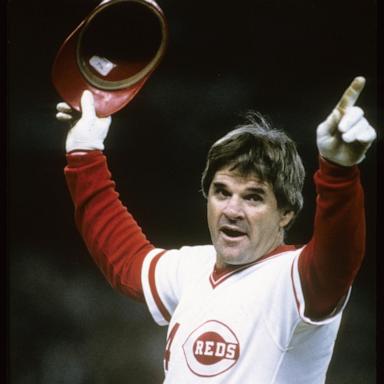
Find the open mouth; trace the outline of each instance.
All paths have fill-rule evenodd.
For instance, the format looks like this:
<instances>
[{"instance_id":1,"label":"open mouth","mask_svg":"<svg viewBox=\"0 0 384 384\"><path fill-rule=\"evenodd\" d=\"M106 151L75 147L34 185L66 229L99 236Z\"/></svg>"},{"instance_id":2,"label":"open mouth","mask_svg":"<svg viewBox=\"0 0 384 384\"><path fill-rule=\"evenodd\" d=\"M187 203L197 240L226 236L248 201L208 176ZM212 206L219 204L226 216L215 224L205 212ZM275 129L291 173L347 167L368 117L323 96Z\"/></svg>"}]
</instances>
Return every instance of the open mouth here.
<instances>
[{"instance_id":1,"label":"open mouth","mask_svg":"<svg viewBox=\"0 0 384 384\"><path fill-rule=\"evenodd\" d=\"M230 238L234 238L233 239L245 236L246 234L245 232L241 230L236 228L226 227L222 227L220 230L224 235Z\"/></svg>"}]
</instances>

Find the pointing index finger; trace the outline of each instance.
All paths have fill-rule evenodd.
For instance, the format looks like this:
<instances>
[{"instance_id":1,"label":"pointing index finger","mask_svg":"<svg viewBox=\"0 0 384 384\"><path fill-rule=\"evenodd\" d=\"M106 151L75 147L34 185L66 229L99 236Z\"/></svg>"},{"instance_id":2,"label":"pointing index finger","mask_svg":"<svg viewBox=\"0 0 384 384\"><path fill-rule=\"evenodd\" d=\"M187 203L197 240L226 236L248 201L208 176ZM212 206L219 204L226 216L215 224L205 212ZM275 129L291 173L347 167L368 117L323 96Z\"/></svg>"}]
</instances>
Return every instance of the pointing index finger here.
<instances>
[{"instance_id":1,"label":"pointing index finger","mask_svg":"<svg viewBox=\"0 0 384 384\"><path fill-rule=\"evenodd\" d=\"M357 76L352 82L349 87L348 87L339 101L336 106L336 108L342 115L344 114L347 107L353 106L358 98L364 87L366 81L364 77L360 76Z\"/></svg>"}]
</instances>

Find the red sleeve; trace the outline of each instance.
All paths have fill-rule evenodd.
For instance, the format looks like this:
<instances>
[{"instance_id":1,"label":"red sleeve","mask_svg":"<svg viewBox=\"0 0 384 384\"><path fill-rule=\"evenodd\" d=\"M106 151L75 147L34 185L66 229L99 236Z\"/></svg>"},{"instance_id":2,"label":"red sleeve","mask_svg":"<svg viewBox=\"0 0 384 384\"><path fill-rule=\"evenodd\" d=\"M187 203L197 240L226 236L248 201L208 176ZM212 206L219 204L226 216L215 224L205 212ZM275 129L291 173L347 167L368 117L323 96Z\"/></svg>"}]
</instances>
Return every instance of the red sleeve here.
<instances>
[{"instance_id":1,"label":"red sleeve","mask_svg":"<svg viewBox=\"0 0 384 384\"><path fill-rule=\"evenodd\" d=\"M67 154L67 163L64 171L68 187L74 204L76 225L92 257L111 285L136 300L144 301L141 279L141 269L144 257L154 246L148 241L138 225L119 199L119 195L115 190L115 184L111 179L111 175L108 169L105 156L99 151L93 151L83 155Z\"/></svg>"},{"instance_id":2,"label":"red sleeve","mask_svg":"<svg viewBox=\"0 0 384 384\"><path fill-rule=\"evenodd\" d=\"M360 267L365 252L365 222L364 199L363 191L360 182L360 174L357 166L349 167L341 167L320 158L320 166L314 177L317 195L313 237L303 251L299 259L299 269L306 306L306 315L314 319L323 317L331 313L348 290L352 283Z\"/></svg>"}]
</instances>

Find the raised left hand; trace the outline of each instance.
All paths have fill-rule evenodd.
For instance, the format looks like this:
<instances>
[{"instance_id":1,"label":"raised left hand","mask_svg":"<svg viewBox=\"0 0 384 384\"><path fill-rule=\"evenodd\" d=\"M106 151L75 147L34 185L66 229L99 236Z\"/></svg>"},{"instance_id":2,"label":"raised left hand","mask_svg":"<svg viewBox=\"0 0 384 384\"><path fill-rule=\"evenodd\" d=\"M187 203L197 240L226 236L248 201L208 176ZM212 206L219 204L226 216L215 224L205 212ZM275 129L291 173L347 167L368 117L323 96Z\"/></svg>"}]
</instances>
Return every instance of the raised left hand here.
<instances>
[{"instance_id":1,"label":"raised left hand","mask_svg":"<svg viewBox=\"0 0 384 384\"><path fill-rule=\"evenodd\" d=\"M356 77L349 86L332 112L323 123L317 127L317 145L320 155L331 162L344 166L351 166L359 163L365 158L365 154L376 137L376 132L364 116L364 112L361 108L354 106L357 99L364 87L366 80L362 77Z\"/></svg>"}]
</instances>

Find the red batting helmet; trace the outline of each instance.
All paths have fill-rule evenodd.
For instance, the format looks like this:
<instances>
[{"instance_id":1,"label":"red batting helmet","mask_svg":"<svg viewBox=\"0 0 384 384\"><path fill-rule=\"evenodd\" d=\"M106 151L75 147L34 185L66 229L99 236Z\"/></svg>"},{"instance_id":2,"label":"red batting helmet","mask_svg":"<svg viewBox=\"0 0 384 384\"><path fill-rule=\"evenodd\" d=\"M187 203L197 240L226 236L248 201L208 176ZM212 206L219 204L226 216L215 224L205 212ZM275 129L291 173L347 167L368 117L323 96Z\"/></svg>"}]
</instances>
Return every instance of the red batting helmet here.
<instances>
[{"instance_id":1,"label":"red batting helmet","mask_svg":"<svg viewBox=\"0 0 384 384\"><path fill-rule=\"evenodd\" d=\"M52 70L52 80L55 87L62 98L76 110L80 110L80 100L82 92L87 89L93 93L98 116L102 117L110 115L121 109L131 101L158 65L164 54L167 41L167 24L163 13L159 6L152 0L104 0L90 13L66 39L57 53Z\"/></svg>"}]
</instances>

